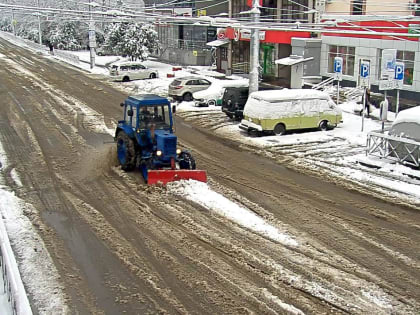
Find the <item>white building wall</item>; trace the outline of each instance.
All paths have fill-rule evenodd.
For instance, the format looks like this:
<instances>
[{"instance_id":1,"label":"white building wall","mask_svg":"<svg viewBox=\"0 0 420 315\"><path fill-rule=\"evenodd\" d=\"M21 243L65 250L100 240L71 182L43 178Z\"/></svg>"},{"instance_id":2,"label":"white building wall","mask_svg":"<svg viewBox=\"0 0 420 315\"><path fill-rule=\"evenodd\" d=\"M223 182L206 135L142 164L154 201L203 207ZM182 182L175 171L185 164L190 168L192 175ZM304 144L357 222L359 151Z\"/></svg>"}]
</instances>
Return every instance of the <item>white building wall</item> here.
<instances>
[{"instance_id":1,"label":"white building wall","mask_svg":"<svg viewBox=\"0 0 420 315\"><path fill-rule=\"evenodd\" d=\"M359 74L359 63L361 59L366 59L370 60L371 70L370 83L379 86L378 77L380 67L379 60L380 49L389 49L393 48L398 50L411 51L415 51L415 59L413 79L413 84L410 86L405 84L403 89L409 91L415 91L420 92L420 43L406 40L389 40L375 39L357 38L328 36L322 36L321 57L321 75L329 77L333 76L333 74L328 72L328 59L329 45L346 46L355 47L355 63L354 76L343 75L343 79L345 80L357 82Z\"/></svg>"},{"instance_id":2,"label":"white building wall","mask_svg":"<svg viewBox=\"0 0 420 315\"><path fill-rule=\"evenodd\" d=\"M365 0L364 15L398 15L402 16L407 15L412 15L413 13L409 6L410 2L416 2L411 0ZM326 0L326 6L325 13L335 15L351 15L351 1L344 1Z\"/></svg>"}]
</instances>

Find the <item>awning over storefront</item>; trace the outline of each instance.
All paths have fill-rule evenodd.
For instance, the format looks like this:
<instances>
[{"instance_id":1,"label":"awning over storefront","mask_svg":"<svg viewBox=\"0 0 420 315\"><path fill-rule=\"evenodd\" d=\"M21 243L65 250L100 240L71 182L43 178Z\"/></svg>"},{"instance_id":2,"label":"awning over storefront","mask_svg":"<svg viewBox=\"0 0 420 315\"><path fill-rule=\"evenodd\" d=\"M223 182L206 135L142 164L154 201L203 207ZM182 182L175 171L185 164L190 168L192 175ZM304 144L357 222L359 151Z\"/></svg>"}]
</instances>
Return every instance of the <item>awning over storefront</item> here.
<instances>
[{"instance_id":1,"label":"awning over storefront","mask_svg":"<svg viewBox=\"0 0 420 315\"><path fill-rule=\"evenodd\" d=\"M305 62L315 59L313 57L305 58L301 56L293 55L288 56L290 57L286 57L281 59L275 60L275 64L290 66Z\"/></svg>"},{"instance_id":2,"label":"awning over storefront","mask_svg":"<svg viewBox=\"0 0 420 315\"><path fill-rule=\"evenodd\" d=\"M223 39L219 39L206 43L207 46L215 47L219 47L221 46L229 43L229 39L225 39L227 38Z\"/></svg>"}]
</instances>

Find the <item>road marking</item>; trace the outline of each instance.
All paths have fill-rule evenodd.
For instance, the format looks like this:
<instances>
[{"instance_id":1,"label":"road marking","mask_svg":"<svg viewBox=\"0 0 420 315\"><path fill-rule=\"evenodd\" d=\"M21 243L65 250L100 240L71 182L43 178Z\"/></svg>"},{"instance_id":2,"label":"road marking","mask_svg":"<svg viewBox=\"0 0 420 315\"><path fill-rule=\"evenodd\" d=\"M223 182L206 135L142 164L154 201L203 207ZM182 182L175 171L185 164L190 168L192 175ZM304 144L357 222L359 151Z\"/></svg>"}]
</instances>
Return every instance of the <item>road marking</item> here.
<instances>
[{"instance_id":1,"label":"road marking","mask_svg":"<svg viewBox=\"0 0 420 315\"><path fill-rule=\"evenodd\" d=\"M22 105L16 98L13 94L12 92L8 92L8 93L10 96L18 106L19 106L23 113L26 113L25 110Z\"/></svg>"}]
</instances>

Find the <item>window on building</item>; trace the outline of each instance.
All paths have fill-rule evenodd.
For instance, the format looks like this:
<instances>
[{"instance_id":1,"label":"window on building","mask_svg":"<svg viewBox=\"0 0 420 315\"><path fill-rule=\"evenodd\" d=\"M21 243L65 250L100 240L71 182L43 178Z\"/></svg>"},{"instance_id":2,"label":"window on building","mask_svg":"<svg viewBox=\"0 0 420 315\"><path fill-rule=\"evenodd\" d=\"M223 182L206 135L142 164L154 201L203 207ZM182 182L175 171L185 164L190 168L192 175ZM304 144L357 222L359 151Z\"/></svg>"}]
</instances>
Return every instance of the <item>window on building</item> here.
<instances>
[{"instance_id":1,"label":"window on building","mask_svg":"<svg viewBox=\"0 0 420 315\"><path fill-rule=\"evenodd\" d=\"M334 57L343 57L343 75L347 75L352 76L354 75L355 57L355 47L343 46L330 45L328 55L328 73L334 73Z\"/></svg>"},{"instance_id":2,"label":"window on building","mask_svg":"<svg viewBox=\"0 0 420 315\"><path fill-rule=\"evenodd\" d=\"M305 22L308 18L308 14L303 13L303 12L308 10L308 0L303 0L298 2L286 0L282 0L281 14L281 18L283 22L294 22L297 20Z\"/></svg>"},{"instance_id":3,"label":"window on building","mask_svg":"<svg viewBox=\"0 0 420 315\"><path fill-rule=\"evenodd\" d=\"M361 15L365 14L364 10L365 2L364 0L352 0L351 3L351 14L354 15Z\"/></svg>"},{"instance_id":4,"label":"window on building","mask_svg":"<svg viewBox=\"0 0 420 315\"><path fill-rule=\"evenodd\" d=\"M397 53L397 57L396 61L399 62L403 62L404 64L404 79L403 84L406 85L411 85L413 84L414 64L415 56L415 52L413 51L404 51L398 50ZM379 57L379 63L377 64L381 65L382 60L381 55L382 57L382 50L380 50ZM379 80L381 77L381 69L379 69L378 78Z\"/></svg>"},{"instance_id":5,"label":"window on building","mask_svg":"<svg viewBox=\"0 0 420 315\"><path fill-rule=\"evenodd\" d=\"M262 0L262 7L260 8L261 14L260 20L264 21L265 20L273 20L277 18L277 1L273 0Z\"/></svg>"}]
</instances>

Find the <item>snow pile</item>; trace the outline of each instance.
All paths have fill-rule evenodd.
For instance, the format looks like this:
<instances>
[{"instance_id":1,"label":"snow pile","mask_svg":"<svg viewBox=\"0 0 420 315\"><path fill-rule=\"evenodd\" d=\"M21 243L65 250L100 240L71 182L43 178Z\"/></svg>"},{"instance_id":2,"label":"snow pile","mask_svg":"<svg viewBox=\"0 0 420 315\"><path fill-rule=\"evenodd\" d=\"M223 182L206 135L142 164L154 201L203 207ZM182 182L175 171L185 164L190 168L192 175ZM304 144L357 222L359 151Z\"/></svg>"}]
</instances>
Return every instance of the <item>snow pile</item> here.
<instances>
[{"instance_id":1,"label":"snow pile","mask_svg":"<svg viewBox=\"0 0 420 315\"><path fill-rule=\"evenodd\" d=\"M181 196L223 216L258 234L288 246L298 246L298 242L290 236L281 232L275 227L269 224L250 210L242 207L214 191L210 189L208 185L204 183L191 180L186 181L180 181L169 183L167 187L170 193Z\"/></svg>"},{"instance_id":2,"label":"snow pile","mask_svg":"<svg viewBox=\"0 0 420 315\"><path fill-rule=\"evenodd\" d=\"M420 125L420 106L417 106L412 108L401 111L398 115L394 122L394 124L403 123L415 123Z\"/></svg>"},{"instance_id":3,"label":"snow pile","mask_svg":"<svg viewBox=\"0 0 420 315\"><path fill-rule=\"evenodd\" d=\"M4 186L4 179L2 175L0 178L0 213L2 217L12 246L16 255L19 259L19 265L20 273L27 289L31 293L34 303L41 314L66 314L68 310L65 300L64 294L60 285L58 273L46 248L42 240L37 233L27 216L35 212L34 208L17 197ZM0 171L7 167L8 161L4 150L0 141ZM26 295L23 288L19 292L20 296ZM19 272L16 270L16 276L19 277Z\"/></svg>"}]
</instances>

